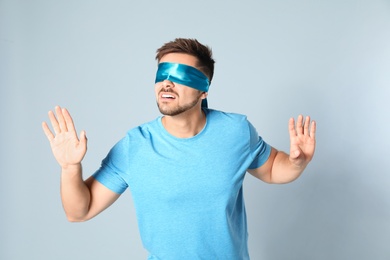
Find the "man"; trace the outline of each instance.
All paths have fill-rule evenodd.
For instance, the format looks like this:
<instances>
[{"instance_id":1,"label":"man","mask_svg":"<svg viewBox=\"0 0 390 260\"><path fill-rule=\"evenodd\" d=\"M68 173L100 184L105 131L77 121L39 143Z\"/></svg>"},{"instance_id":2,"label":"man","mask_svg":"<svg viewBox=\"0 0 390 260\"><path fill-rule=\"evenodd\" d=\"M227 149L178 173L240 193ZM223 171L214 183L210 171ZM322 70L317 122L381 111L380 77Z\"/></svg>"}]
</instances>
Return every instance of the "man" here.
<instances>
[{"instance_id":1,"label":"man","mask_svg":"<svg viewBox=\"0 0 390 260\"><path fill-rule=\"evenodd\" d=\"M108 207L129 187L135 204L140 232L144 247L148 250L150 259L249 259L247 244L247 224L242 189L243 179L247 171L264 182L271 183L288 183L298 178L314 155L316 123L299 115L296 126L293 117L289 122L290 144L290 154L278 151L263 141L245 116L208 109L206 99L209 86L213 76L214 66L211 49L192 39L177 39L167 43L157 50L158 70L156 76L155 93L158 107L162 115L155 120L130 130L111 150L96 173L84 181L82 175L81 162L86 152L87 140L84 130L78 137L71 117L67 110L59 107L54 108L56 115L50 111L49 116L54 131L54 135L45 122L42 127L50 142L53 153L61 168L61 196L65 212L69 221L84 221L92 218Z\"/></svg>"}]
</instances>

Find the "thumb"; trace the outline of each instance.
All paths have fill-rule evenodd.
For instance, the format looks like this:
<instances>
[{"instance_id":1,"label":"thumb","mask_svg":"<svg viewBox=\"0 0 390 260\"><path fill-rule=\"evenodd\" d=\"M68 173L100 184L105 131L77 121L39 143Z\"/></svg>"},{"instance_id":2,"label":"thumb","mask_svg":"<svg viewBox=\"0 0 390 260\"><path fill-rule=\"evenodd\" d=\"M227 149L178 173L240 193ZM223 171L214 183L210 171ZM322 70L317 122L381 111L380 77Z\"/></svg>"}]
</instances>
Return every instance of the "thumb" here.
<instances>
[{"instance_id":1,"label":"thumb","mask_svg":"<svg viewBox=\"0 0 390 260\"><path fill-rule=\"evenodd\" d=\"M80 132L80 143L86 146L87 142L86 132L83 130Z\"/></svg>"},{"instance_id":2,"label":"thumb","mask_svg":"<svg viewBox=\"0 0 390 260\"><path fill-rule=\"evenodd\" d=\"M297 159L299 157L300 153L300 151L298 150L294 150L296 151L291 151L290 153L290 157L293 159Z\"/></svg>"}]
</instances>

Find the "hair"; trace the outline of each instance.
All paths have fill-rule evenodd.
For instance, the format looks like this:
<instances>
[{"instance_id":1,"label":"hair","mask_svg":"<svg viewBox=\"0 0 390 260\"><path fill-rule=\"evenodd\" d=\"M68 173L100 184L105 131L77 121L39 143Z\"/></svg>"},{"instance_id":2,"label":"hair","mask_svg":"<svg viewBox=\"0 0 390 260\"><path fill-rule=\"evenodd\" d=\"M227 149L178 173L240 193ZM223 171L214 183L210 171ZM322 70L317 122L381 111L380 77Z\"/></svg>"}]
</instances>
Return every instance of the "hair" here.
<instances>
[{"instance_id":1,"label":"hair","mask_svg":"<svg viewBox=\"0 0 390 260\"><path fill-rule=\"evenodd\" d=\"M215 62L212 56L212 49L207 46L202 44L195 39L176 38L176 39L165 44L157 50L156 59L159 62L164 55L171 53L182 53L190 55L196 57L198 61L197 68L205 74L209 78L210 84L213 78L214 70L214 64Z\"/></svg>"}]
</instances>

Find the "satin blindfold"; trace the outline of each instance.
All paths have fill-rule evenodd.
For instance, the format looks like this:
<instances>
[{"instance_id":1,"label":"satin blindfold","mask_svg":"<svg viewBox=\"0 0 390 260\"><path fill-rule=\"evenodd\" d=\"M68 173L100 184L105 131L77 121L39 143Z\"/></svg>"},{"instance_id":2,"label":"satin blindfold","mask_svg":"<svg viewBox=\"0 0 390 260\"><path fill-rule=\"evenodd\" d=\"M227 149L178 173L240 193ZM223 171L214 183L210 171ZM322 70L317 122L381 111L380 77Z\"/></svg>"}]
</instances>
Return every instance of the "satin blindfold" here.
<instances>
[{"instance_id":1,"label":"satin blindfold","mask_svg":"<svg viewBox=\"0 0 390 260\"><path fill-rule=\"evenodd\" d=\"M193 88L204 92L208 92L210 83L206 75L194 67L183 64L164 62L158 64L158 69L156 75L155 83L160 82L167 80ZM207 100L203 99L202 103L202 107L207 107Z\"/></svg>"}]
</instances>

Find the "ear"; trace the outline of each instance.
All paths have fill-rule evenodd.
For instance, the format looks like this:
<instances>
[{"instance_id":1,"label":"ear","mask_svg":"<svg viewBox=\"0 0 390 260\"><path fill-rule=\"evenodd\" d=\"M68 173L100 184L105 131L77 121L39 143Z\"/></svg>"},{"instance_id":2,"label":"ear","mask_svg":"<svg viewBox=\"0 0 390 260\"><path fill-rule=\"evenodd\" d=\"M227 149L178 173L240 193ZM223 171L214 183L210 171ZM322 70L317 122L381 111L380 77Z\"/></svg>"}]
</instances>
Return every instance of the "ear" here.
<instances>
[{"instance_id":1,"label":"ear","mask_svg":"<svg viewBox=\"0 0 390 260\"><path fill-rule=\"evenodd\" d=\"M207 98L208 94L208 92L203 92L201 96L202 100L203 99Z\"/></svg>"}]
</instances>

